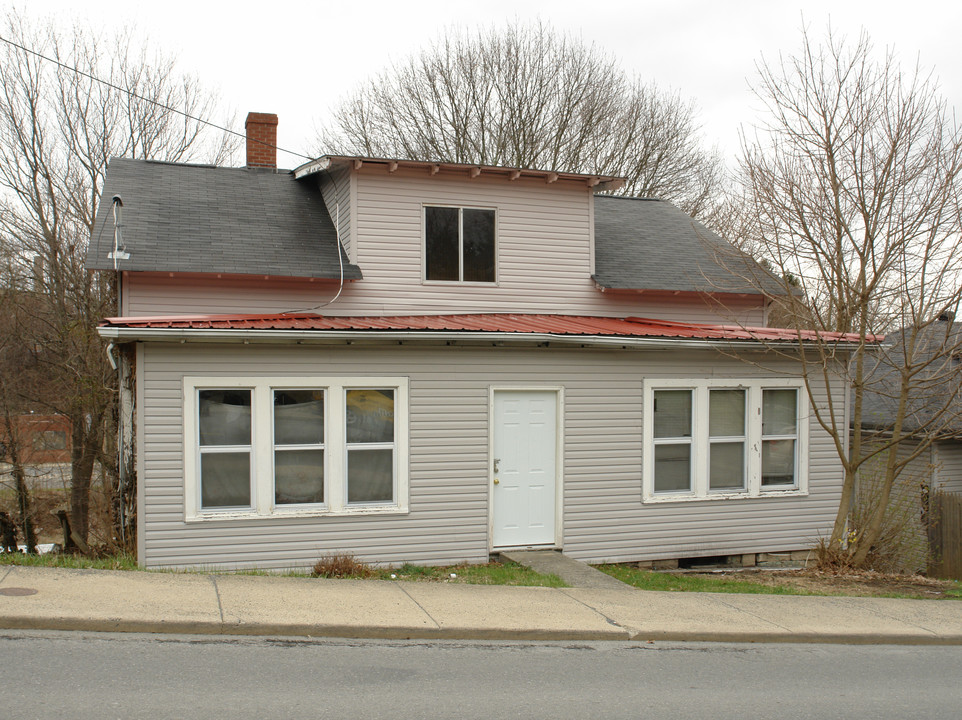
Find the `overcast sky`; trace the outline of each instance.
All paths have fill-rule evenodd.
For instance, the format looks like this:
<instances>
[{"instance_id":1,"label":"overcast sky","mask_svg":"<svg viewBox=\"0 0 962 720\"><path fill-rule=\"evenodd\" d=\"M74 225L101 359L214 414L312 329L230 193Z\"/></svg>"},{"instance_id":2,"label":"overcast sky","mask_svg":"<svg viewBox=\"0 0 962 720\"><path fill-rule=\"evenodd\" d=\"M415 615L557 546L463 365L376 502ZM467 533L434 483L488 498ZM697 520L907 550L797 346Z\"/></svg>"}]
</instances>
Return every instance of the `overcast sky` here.
<instances>
[{"instance_id":1,"label":"overcast sky","mask_svg":"<svg viewBox=\"0 0 962 720\"><path fill-rule=\"evenodd\" d=\"M801 3L779 0L720 0L604 2L479 0L475 2L396 1L335 2L331 0L251 2L182 1L31 0L30 4L0 0L0 8L21 7L29 17L54 16L60 24L75 21L106 29L133 26L149 37L151 47L175 56L182 71L195 74L236 113L241 131L247 111L274 112L280 116L279 145L303 153L313 148L316 131L336 102L359 83L436 40L446 29L503 23L508 20L543 20L559 30L572 32L619 58L627 71L695 100L707 143L717 144L730 156L737 150L739 125L753 123L757 105L747 88L759 60L797 51L803 19L814 37L821 39L830 20L835 30L855 39L864 27L879 52L893 47L905 67L919 63L934 70L951 105L962 109L962 44L957 36L962 25L962 3L924 0L857 2L811 0ZM279 165L291 167L300 159L281 155Z\"/></svg>"}]
</instances>

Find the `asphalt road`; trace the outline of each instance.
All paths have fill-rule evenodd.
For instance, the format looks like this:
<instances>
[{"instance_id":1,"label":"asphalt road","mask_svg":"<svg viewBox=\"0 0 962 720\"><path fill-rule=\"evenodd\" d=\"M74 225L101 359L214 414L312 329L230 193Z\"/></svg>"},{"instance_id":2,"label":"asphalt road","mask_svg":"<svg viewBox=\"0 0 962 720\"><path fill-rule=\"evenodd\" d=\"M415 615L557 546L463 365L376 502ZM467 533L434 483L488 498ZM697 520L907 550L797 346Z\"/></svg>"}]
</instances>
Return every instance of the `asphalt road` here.
<instances>
[{"instance_id":1,"label":"asphalt road","mask_svg":"<svg viewBox=\"0 0 962 720\"><path fill-rule=\"evenodd\" d=\"M0 715L5 718L391 718L713 718L917 718L958 718L962 705L962 647L591 643L546 643L317 640L0 631Z\"/></svg>"}]
</instances>

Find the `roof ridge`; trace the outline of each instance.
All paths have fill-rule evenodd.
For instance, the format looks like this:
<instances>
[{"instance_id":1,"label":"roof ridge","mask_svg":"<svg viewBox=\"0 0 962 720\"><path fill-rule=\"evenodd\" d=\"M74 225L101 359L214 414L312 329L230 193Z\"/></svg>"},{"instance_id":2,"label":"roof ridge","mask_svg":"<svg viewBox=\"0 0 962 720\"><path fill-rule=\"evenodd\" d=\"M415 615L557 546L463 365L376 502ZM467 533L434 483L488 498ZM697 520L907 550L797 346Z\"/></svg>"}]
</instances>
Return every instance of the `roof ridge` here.
<instances>
[{"instance_id":1,"label":"roof ridge","mask_svg":"<svg viewBox=\"0 0 962 720\"><path fill-rule=\"evenodd\" d=\"M125 162L160 165L182 168L195 168L221 170L252 171L257 172L267 172L273 174L290 174L292 171L288 169L274 168L255 168L243 166L239 167L226 166L209 163L189 162L181 162L155 159L151 158L133 158L122 156L113 156L109 159L109 163L119 160Z\"/></svg>"},{"instance_id":2,"label":"roof ridge","mask_svg":"<svg viewBox=\"0 0 962 720\"><path fill-rule=\"evenodd\" d=\"M600 198L616 200L630 200L652 202L666 202L671 203L663 198L650 196L633 196L611 195L600 193L595 193L594 198Z\"/></svg>"}]
</instances>

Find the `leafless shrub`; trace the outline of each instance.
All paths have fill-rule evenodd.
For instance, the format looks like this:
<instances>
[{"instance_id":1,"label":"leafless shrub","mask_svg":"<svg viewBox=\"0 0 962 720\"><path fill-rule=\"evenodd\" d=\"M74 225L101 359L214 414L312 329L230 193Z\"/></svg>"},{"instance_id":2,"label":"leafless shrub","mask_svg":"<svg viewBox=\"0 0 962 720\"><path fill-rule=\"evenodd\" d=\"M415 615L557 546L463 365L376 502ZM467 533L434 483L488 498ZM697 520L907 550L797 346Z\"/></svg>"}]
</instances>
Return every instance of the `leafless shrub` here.
<instances>
[{"instance_id":1,"label":"leafless shrub","mask_svg":"<svg viewBox=\"0 0 962 720\"><path fill-rule=\"evenodd\" d=\"M332 554L321 557L314 565L312 571L312 577L325 578L369 578L375 574L373 569L363 562L358 560L351 554Z\"/></svg>"}]
</instances>

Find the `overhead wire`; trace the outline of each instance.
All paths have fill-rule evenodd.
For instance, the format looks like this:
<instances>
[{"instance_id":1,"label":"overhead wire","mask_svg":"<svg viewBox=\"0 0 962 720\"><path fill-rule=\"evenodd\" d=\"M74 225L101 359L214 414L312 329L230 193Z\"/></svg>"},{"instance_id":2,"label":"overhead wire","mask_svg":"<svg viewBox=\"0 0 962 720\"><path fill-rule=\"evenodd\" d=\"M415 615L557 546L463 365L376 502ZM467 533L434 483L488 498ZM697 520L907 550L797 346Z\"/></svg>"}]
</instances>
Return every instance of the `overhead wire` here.
<instances>
[{"instance_id":1,"label":"overhead wire","mask_svg":"<svg viewBox=\"0 0 962 720\"><path fill-rule=\"evenodd\" d=\"M274 144L254 138L250 138L245 134L217 124L160 102L143 96L131 90L117 85L89 73L33 50L0 35L0 40L24 52L56 65L71 72L123 93L138 100L152 104L165 110L182 116L191 120L240 138L252 140L254 142L281 152L309 160L316 159L302 153L286 149Z\"/></svg>"},{"instance_id":2,"label":"overhead wire","mask_svg":"<svg viewBox=\"0 0 962 720\"><path fill-rule=\"evenodd\" d=\"M277 145L238 132L152 99L143 96L133 91L110 82L24 46L0 35L0 41L45 61L122 93L141 101L160 107L166 111L180 115L193 121L229 134L287 154L309 160L316 159L305 154L283 148ZM336 294L327 302L302 310L286 311L282 314L298 312L310 312L328 306L337 300L343 291L344 283L344 265L339 230L340 222L339 197L336 178L328 171L335 193L336 214L335 229L339 269L339 286ZM104 228L102 224L101 235Z\"/></svg>"}]
</instances>

